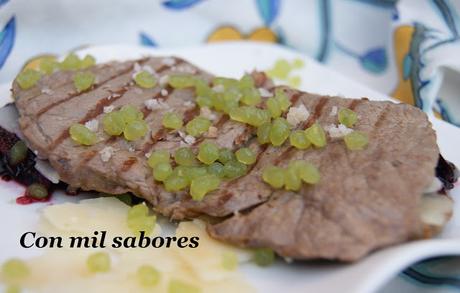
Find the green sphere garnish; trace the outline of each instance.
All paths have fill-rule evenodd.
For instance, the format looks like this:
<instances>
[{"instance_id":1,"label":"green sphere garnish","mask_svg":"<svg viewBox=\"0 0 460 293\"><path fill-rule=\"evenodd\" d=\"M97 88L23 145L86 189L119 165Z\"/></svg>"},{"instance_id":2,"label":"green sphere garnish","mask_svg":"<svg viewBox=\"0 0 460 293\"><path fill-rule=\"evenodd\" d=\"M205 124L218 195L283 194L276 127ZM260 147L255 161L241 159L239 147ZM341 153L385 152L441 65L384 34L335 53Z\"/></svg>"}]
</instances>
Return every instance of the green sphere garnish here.
<instances>
[{"instance_id":1,"label":"green sphere garnish","mask_svg":"<svg viewBox=\"0 0 460 293\"><path fill-rule=\"evenodd\" d=\"M320 178L320 174L318 169L312 164L307 162L301 161L301 168L297 168L297 172L300 177L305 183L312 184L316 184L319 182Z\"/></svg>"},{"instance_id":2,"label":"green sphere garnish","mask_svg":"<svg viewBox=\"0 0 460 293\"><path fill-rule=\"evenodd\" d=\"M11 259L10 259L3 263L2 268L2 274L6 281L10 281L16 282L22 280L26 278L30 275L30 271L29 268L25 262L19 259L15 258Z\"/></svg>"},{"instance_id":3,"label":"green sphere garnish","mask_svg":"<svg viewBox=\"0 0 460 293\"><path fill-rule=\"evenodd\" d=\"M139 121L134 121L127 124L124 130L124 138L129 141L133 141L141 138L145 136L148 131L148 127L146 123L142 120L137 120Z\"/></svg>"},{"instance_id":4,"label":"green sphere garnish","mask_svg":"<svg viewBox=\"0 0 460 293\"><path fill-rule=\"evenodd\" d=\"M197 158L202 162L208 165L216 161L219 157L219 150L218 146L214 143L205 141L206 142L201 143L199 147L199 152Z\"/></svg>"},{"instance_id":5,"label":"green sphere garnish","mask_svg":"<svg viewBox=\"0 0 460 293\"><path fill-rule=\"evenodd\" d=\"M31 69L25 69L25 70L18 74L18 75L15 80L21 88L21 89L25 90L29 89L37 84L41 77L41 73L35 70Z\"/></svg>"},{"instance_id":6,"label":"green sphere garnish","mask_svg":"<svg viewBox=\"0 0 460 293\"><path fill-rule=\"evenodd\" d=\"M363 150L368 144L369 143L367 134L365 132L359 131L354 131L349 134L345 136L344 137L344 141L346 145L349 150Z\"/></svg>"},{"instance_id":7,"label":"green sphere garnish","mask_svg":"<svg viewBox=\"0 0 460 293\"><path fill-rule=\"evenodd\" d=\"M294 166L290 166L284 170L285 188L287 190L297 191L300 190L301 186L301 179L297 171L297 168L293 167Z\"/></svg>"},{"instance_id":8,"label":"green sphere garnish","mask_svg":"<svg viewBox=\"0 0 460 293\"><path fill-rule=\"evenodd\" d=\"M315 123L307 129L305 131L306 135L308 139L311 143L312 144L317 147L323 147L325 146L327 142L325 133L322 127L317 123Z\"/></svg>"},{"instance_id":9,"label":"green sphere garnish","mask_svg":"<svg viewBox=\"0 0 460 293\"><path fill-rule=\"evenodd\" d=\"M201 293L202 291L200 288L188 283L178 280L172 279L169 284L167 293Z\"/></svg>"},{"instance_id":10,"label":"green sphere garnish","mask_svg":"<svg viewBox=\"0 0 460 293\"><path fill-rule=\"evenodd\" d=\"M219 162L223 163L224 164L230 161L235 160L236 160L235 154L229 149L227 148L221 148L219 151L219 159L218 157Z\"/></svg>"},{"instance_id":11,"label":"green sphere garnish","mask_svg":"<svg viewBox=\"0 0 460 293\"><path fill-rule=\"evenodd\" d=\"M230 161L224 164L224 177L231 180L242 176L246 174L247 170L247 166L244 164L237 161Z\"/></svg>"},{"instance_id":12,"label":"green sphere garnish","mask_svg":"<svg viewBox=\"0 0 460 293\"><path fill-rule=\"evenodd\" d=\"M53 73L59 66L59 62L53 57L47 57L42 60L41 61L39 65L39 70L44 73L48 75Z\"/></svg>"},{"instance_id":13,"label":"green sphere garnish","mask_svg":"<svg viewBox=\"0 0 460 293\"><path fill-rule=\"evenodd\" d=\"M249 74L244 74L242 78L239 81L239 82L238 86L240 90L243 89L248 88L252 88L256 85L254 85L254 81L251 75Z\"/></svg>"},{"instance_id":14,"label":"green sphere garnish","mask_svg":"<svg viewBox=\"0 0 460 293\"><path fill-rule=\"evenodd\" d=\"M161 276L159 271L154 268L154 267L147 265L142 265L137 271L137 278L142 287L153 287L159 284Z\"/></svg>"},{"instance_id":15,"label":"green sphere garnish","mask_svg":"<svg viewBox=\"0 0 460 293\"><path fill-rule=\"evenodd\" d=\"M121 114L126 125L134 121L142 120L143 118L143 113L137 109L137 108L132 105L124 105L119 111Z\"/></svg>"},{"instance_id":16,"label":"green sphere garnish","mask_svg":"<svg viewBox=\"0 0 460 293\"><path fill-rule=\"evenodd\" d=\"M37 183L33 183L27 187L26 194L30 197L37 199L43 199L49 196L49 193L47 189L43 184Z\"/></svg>"},{"instance_id":17,"label":"green sphere garnish","mask_svg":"<svg viewBox=\"0 0 460 293\"><path fill-rule=\"evenodd\" d=\"M285 182L285 174L283 169L279 167L273 166L268 166L270 167L265 168L262 175L263 180L274 188L280 188L284 186Z\"/></svg>"},{"instance_id":18,"label":"green sphere garnish","mask_svg":"<svg viewBox=\"0 0 460 293\"><path fill-rule=\"evenodd\" d=\"M148 214L148 207L144 204L139 204L132 207L128 210L127 219L127 225L130 230L135 234L140 233L138 232L143 231L147 234L151 234L155 226L156 220L156 215L150 216Z\"/></svg>"},{"instance_id":19,"label":"green sphere garnish","mask_svg":"<svg viewBox=\"0 0 460 293\"><path fill-rule=\"evenodd\" d=\"M81 124L73 124L69 129L69 133L72 140L79 144L88 146L91 145L95 144L97 141L97 137L95 133L91 131L85 126Z\"/></svg>"},{"instance_id":20,"label":"green sphere garnish","mask_svg":"<svg viewBox=\"0 0 460 293\"><path fill-rule=\"evenodd\" d=\"M125 128L125 121L124 121L122 113L118 111L114 111L116 112L111 112L104 115L102 121L104 131L109 135L113 136L117 136L122 134Z\"/></svg>"},{"instance_id":21,"label":"green sphere garnish","mask_svg":"<svg viewBox=\"0 0 460 293\"><path fill-rule=\"evenodd\" d=\"M175 162L179 165L186 166L192 166L197 164L197 161L193 152L191 148L186 147L182 147L177 149L174 155Z\"/></svg>"},{"instance_id":22,"label":"green sphere garnish","mask_svg":"<svg viewBox=\"0 0 460 293\"><path fill-rule=\"evenodd\" d=\"M253 260L258 266L265 267L270 265L274 262L275 258L275 254L274 254L273 250L266 248L260 248L254 250Z\"/></svg>"},{"instance_id":23,"label":"green sphere garnish","mask_svg":"<svg viewBox=\"0 0 460 293\"><path fill-rule=\"evenodd\" d=\"M277 60L272 69L268 71L269 76L271 77L278 78L283 80L287 79L288 76L291 70L291 66L287 60L285 59L281 59Z\"/></svg>"},{"instance_id":24,"label":"green sphere garnish","mask_svg":"<svg viewBox=\"0 0 460 293\"><path fill-rule=\"evenodd\" d=\"M239 84L239 81L235 79L231 78L221 77L215 77L213 80L213 86L220 85L224 86L225 90L227 90L230 88L238 88Z\"/></svg>"},{"instance_id":25,"label":"green sphere garnish","mask_svg":"<svg viewBox=\"0 0 460 293\"><path fill-rule=\"evenodd\" d=\"M174 171L173 174L167 178L164 182L164 186L167 191L170 192L176 192L184 189L189 185L189 181L187 178L180 176L174 174Z\"/></svg>"},{"instance_id":26,"label":"green sphere garnish","mask_svg":"<svg viewBox=\"0 0 460 293\"><path fill-rule=\"evenodd\" d=\"M8 161L10 165L16 165L22 162L26 159L27 155L28 149L24 141L20 140L19 140L12 146L8 153Z\"/></svg>"},{"instance_id":27,"label":"green sphere garnish","mask_svg":"<svg viewBox=\"0 0 460 293\"><path fill-rule=\"evenodd\" d=\"M338 115L338 119L340 123L350 128L354 126L358 119L357 114L353 111L347 108L343 108L339 110Z\"/></svg>"},{"instance_id":28,"label":"green sphere garnish","mask_svg":"<svg viewBox=\"0 0 460 293\"><path fill-rule=\"evenodd\" d=\"M270 113L272 118L277 118L281 116L282 112L282 110L279 101L273 97L270 97L266 102L267 109L268 109Z\"/></svg>"},{"instance_id":29,"label":"green sphere garnish","mask_svg":"<svg viewBox=\"0 0 460 293\"><path fill-rule=\"evenodd\" d=\"M88 257L86 262L88 270L93 273L98 273L107 272L110 270L111 264L110 256L105 252L98 252L92 254Z\"/></svg>"},{"instance_id":30,"label":"green sphere garnish","mask_svg":"<svg viewBox=\"0 0 460 293\"><path fill-rule=\"evenodd\" d=\"M288 84L292 87L297 88L301 85L302 81L301 77L297 75L293 76L292 76L288 78Z\"/></svg>"},{"instance_id":31,"label":"green sphere garnish","mask_svg":"<svg viewBox=\"0 0 460 293\"><path fill-rule=\"evenodd\" d=\"M236 253L231 251L224 251L222 254L222 267L226 270L232 271L237 269L238 265L238 257Z\"/></svg>"},{"instance_id":32,"label":"green sphere garnish","mask_svg":"<svg viewBox=\"0 0 460 293\"><path fill-rule=\"evenodd\" d=\"M253 164L256 162L257 156L250 148L241 148L235 152L236 157L238 161L244 164L249 165Z\"/></svg>"},{"instance_id":33,"label":"green sphere garnish","mask_svg":"<svg viewBox=\"0 0 460 293\"><path fill-rule=\"evenodd\" d=\"M202 166L190 166L186 167L180 166L178 168L182 167L183 168L184 168L182 172L184 175L184 177L190 181L190 182L195 179L199 177L204 176L208 174L207 169L206 167Z\"/></svg>"},{"instance_id":34,"label":"green sphere garnish","mask_svg":"<svg viewBox=\"0 0 460 293\"><path fill-rule=\"evenodd\" d=\"M278 102L282 111L283 112L287 111L291 105L291 103L288 97L285 92L281 89L277 88L275 91L275 98Z\"/></svg>"},{"instance_id":35,"label":"green sphere garnish","mask_svg":"<svg viewBox=\"0 0 460 293\"><path fill-rule=\"evenodd\" d=\"M177 130L181 128L182 128L183 124L182 116L176 113L172 112L168 112L164 114L162 121L163 126L166 128Z\"/></svg>"},{"instance_id":36,"label":"green sphere garnish","mask_svg":"<svg viewBox=\"0 0 460 293\"><path fill-rule=\"evenodd\" d=\"M132 218L143 217L148 216L149 210L147 206L147 205L141 203L131 207L128 211L128 218Z\"/></svg>"},{"instance_id":37,"label":"green sphere garnish","mask_svg":"<svg viewBox=\"0 0 460 293\"><path fill-rule=\"evenodd\" d=\"M206 194L218 188L220 184L220 178L215 175L209 174L210 175L205 175L197 178L191 181L190 189L190 193L193 200L197 201L201 201Z\"/></svg>"},{"instance_id":38,"label":"green sphere garnish","mask_svg":"<svg viewBox=\"0 0 460 293\"><path fill-rule=\"evenodd\" d=\"M81 92L86 90L90 88L93 84L95 80L95 76L93 73L89 72L78 72L74 75L73 79L74 85L78 92Z\"/></svg>"},{"instance_id":39,"label":"green sphere garnish","mask_svg":"<svg viewBox=\"0 0 460 293\"><path fill-rule=\"evenodd\" d=\"M190 135L196 137L208 131L208 130L211 125L211 121L203 117L197 117L189 121L186 125L186 132Z\"/></svg>"},{"instance_id":40,"label":"green sphere garnish","mask_svg":"<svg viewBox=\"0 0 460 293\"><path fill-rule=\"evenodd\" d=\"M272 123L269 134L270 142L275 146L281 146L289 136L291 127L289 123L283 118L276 118Z\"/></svg>"},{"instance_id":41,"label":"green sphere garnish","mask_svg":"<svg viewBox=\"0 0 460 293\"><path fill-rule=\"evenodd\" d=\"M181 89L190 87L194 87L197 83L197 79L198 78L193 75L189 74L174 74L176 75L171 75L169 78L169 85L172 87L176 89Z\"/></svg>"},{"instance_id":42,"label":"green sphere garnish","mask_svg":"<svg viewBox=\"0 0 460 293\"><path fill-rule=\"evenodd\" d=\"M157 81L156 80L154 76L148 72L144 70L139 72L134 76L134 80L137 85L142 88L147 88L145 89L153 88L156 84Z\"/></svg>"},{"instance_id":43,"label":"green sphere garnish","mask_svg":"<svg viewBox=\"0 0 460 293\"><path fill-rule=\"evenodd\" d=\"M248 124L257 127L263 124L263 123L270 122L271 116L270 112L267 110L257 108L253 106L242 106L237 108L232 109L229 114L231 119L240 122Z\"/></svg>"},{"instance_id":44,"label":"green sphere garnish","mask_svg":"<svg viewBox=\"0 0 460 293\"><path fill-rule=\"evenodd\" d=\"M78 56L74 53L70 53L70 54L66 56L64 60L60 63L60 68L63 70L76 70L80 69L80 62L81 62Z\"/></svg>"},{"instance_id":45,"label":"green sphere garnish","mask_svg":"<svg viewBox=\"0 0 460 293\"><path fill-rule=\"evenodd\" d=\"M271 126L272 126L270 122L266 122L257 128L257 141L261 144L265 144L270 143L270 132Z\"/></svg>"},{"instance_id":46,"label":"green sphere garnish","mask_svg":"<svg viewBox=\"0 0 460 293\"><path fill-rule=\"evenodd\" d=\"M299 149L305 149L309 148L311 144L306 135L305 131L299 130L294 130L290 135L290 144L296 148Z\"/></svg>"},{"instance_id":47,"label":"green sphere garnish","mask_svg":"<svg viewBox=\"0 0 460 293\"><path fill-rule=\"evenodd\" d=\"M224 166L223 164L218 162L215 162L211 164L207 167L207 173L215 175L220 178L224 177Z\"/></svg>"},{"instance_id":48,"label":"green sphere garnish","mask_svg":"<svg viewBox=\"0 0 460 293\"><path fill-rule=\"evenodd\" d=\"M170 155L169 151L165 150L158 150L153 152L152 152L148 160L148 165L152 168L154 168L157 164L162 163L169 163L170 159Z\"/></svg>"},{"instance_id":49,"label":"green sphere garnish","mask_svg":"<svg viewBox=\"0 0 460 293\"><path fill-rule=\"evenodd\" d=\"M86 69L91 67L95 65L96 63L96 62L95 58L91 55L87 55L81 60L80 65L80 69Z\"/></svg>"},{"instance_id":50,"label":"green sphere garnish","mask_svg":"<svg viewBox=\"0 0 460 293\"><path fill-rule=\"evenodd\" d=\"M169 162L160 162L162 163L158 163L153 169L153 176L155 180L160 181L165 181L173 172L172 168Z\"/></svg>"},{"instance_id":51,"label":"green sphere garnish","mask_svg":"<svg viewBox=\"0 0 460 293\"><path fill-rule=\"evenodd\" d=\"M212 108L213 106L213 102L211 96L197 96L196 101L200 108L206 107L208 108Z\"/></svg>"},{"instance_id":52,"label":"green sphere garnish","mask_svg":"<svg viewBox=\"0 0 460 293\"><path fill-rule=\"evenodd\" d=\"M260 103L261 101L261 97L259 92L258 89L251 87L250 88L246 88L242 89L242 95L241 102L246 105L250 106L254 106Z\"/></svg>"},{"instance_id":53,"label":"green sphere garnish","mask_svg":"<svg viewBox=\"0 0 460 293\"><path fill-rule=\"evenodd\" d=\"M292 68L298 69L303 68L305 64L303 60L299 58L297 58L293 60L292 64Z\"/></svg>"}]
</instances>

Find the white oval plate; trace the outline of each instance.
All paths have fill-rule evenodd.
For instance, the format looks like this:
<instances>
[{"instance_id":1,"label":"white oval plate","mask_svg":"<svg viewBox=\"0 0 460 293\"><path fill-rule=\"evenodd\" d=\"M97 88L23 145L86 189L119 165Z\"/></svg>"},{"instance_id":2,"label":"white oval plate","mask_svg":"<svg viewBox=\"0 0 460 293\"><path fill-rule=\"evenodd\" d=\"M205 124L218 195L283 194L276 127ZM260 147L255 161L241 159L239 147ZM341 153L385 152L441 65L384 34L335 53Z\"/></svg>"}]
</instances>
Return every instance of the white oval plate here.
<instances>
[{"instance_id":1,"label":"white oval plate","mask_svg":"<svg viewBox=\"0 0 460 293\"><path fill-rule=\"evenodd\" d=\"M278 292L287 290L291 292L373 292L398 273L415 262L425 258L444 255L460 255L460 187L451 192L456 202L454 215L442 234L435 239L411 242L381 250L354 264L329 264L307 263L290 265L280 261L271 267L262 269L249 264L242 267L247 279L262 292ZM327 68L310 58L280 46L245 42L236 42L177 49L157 49L134 46L119 45L92 47L81 50L81 54L93 54L100 63L105 61L137 58L147 55L177 55L214 74L232 77L240 77L244 72L255 69L264 70L270 68L278 58L294 59L302 57L306 65L299 73L302 78L301 89L317 93L335 95L339 94L348 97L367 97L373 100L390 100L388 96L378 93ZM38 215L38 211L44 204L21 206L15 204L14 199L24 191L13 183L0 182L0 232L1 237L0 262L12 256L23 257L39 253L35 250L21 249L18 240L23 233L34 229ZM460 167L460 129L432 117L433 124L438 136L438 141L443 155ZM10 84L0 86L0 106L11 101L9 89ZM75 201L80 198L56 194L53 198L53 202Z\"/></svg>"}]
</instances>

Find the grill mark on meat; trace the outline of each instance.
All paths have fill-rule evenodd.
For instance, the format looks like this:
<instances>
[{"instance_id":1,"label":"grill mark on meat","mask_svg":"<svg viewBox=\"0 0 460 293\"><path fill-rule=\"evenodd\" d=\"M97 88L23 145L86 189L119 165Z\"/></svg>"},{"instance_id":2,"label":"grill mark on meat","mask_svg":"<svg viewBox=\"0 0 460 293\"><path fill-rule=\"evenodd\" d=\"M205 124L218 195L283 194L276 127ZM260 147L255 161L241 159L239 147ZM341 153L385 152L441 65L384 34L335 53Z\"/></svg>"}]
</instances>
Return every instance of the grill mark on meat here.
<instances>
[{"instance_id":1,"label":"grill mark on meat","mask_svg":"<svg viewBox=\"0 0 460 293\"><path fill-rule=\"evenodd\" d=\"M302 95L302 93L300 92L298 92L292 95L290 100L291 100L292 105L295 105L299 99Z\"/></svg>"},{"instance_id":2,"label":"grill mark on meat","mask_svg":"<svg viewBox=\"0 0 460 293\"><path fill-rule=\"evenodd\" d=\"M353 100L350 104L348 108L351 110L354 110L358 105L362 103L363 100L358 99L354 99L356 100Z\"/></svg>"},{"instance_id":3,"label":"grill mark on meat","mask_svg":"<svg viewBox=\"0 0 460 293\"><path fill-rule=\"evenodd\" d=\"M184 125L191 121L192 120L197 116L200 114L200 108L197 106L194 107L186 111L183 116L184 121Z\"/></svg>"},{"instance_id":4,"label":"grill mark on meat","mask_svg":"<svg viewBox=\"0 0 460 293\"><path fill-rule=\"evenodd\" d=\"M251 165L249 166L247 174L248 173L250 173L258 163L260 159L265 152L268 148L269 145L268 144L264 144L260 146L261 150L257 155L256 157L256 161Z\"/></svg>"},{"instance_id":5,"label":"grill mark on meat","mask_svg":"<svg viewBox=\"0 0 460 293\"><path fill-rule=\"evenodd\" d=\"M171 67L166 65L162 65L161 67L156 70L156 72L160 74L166 70L170 69ZM87 160L83 161L82 162L82 163L86 163L90 161L97 153L98 152L92 152L92 153L88 155ZM114 144L118 137L116 136L111 136L107 141L108 144ZM117 99L122 97L124 93L129 89L125 87L126 90L122 93L118 92L113 92L117 94L118 95L114 97ZM105 105L101 107L100 106L99 113L92 118L89 119L85 121L85 122L94 118L101 114L103 112L103 108L108 105ZM144 119L153 111L146 112L145 113L143 109ZM176 64L179 64L183 62L183 60L176 59ZM169 95L165 97L163 97L163 100L166 100L169 96ZM154 97L160 96L161 92L160 92ZM130 167L128 167L126 171L128 171ZM166 87L169 88L169 85Z\"/></svg>"},{"instance_id":6,"label":"grill mark on meat","mask_svg":"<svg viewBox=\"0 0 460 293\"><path fill-rule=\"evenodd\" d=\"M169 85L168 85L164 88L168 93L168 95L162 97L161 90L151 99L161 99L162 101L166 101L173 92L175 90ZM149 108L145 107L142 110L143 115L145 120L153 111L152 109L147 109ZM158 71L160 74L163 70L162 71Z\"/></svg>"},{"instance_id":7,"label":"grill mark on meat","mask_svg":"<svg viewBox=\"0 0 460 293\"><path fill-rule=\"evenodd\" d=\"M137 162L137 158L135 157L130 157L122 163L122 166L120 170L122 172L126 172Z\"/></svg>"},{"instance_id":8,"label":"grill mark on meat","mask_svg":"<svg viewBox=\"0 0 460 293\"><path fill-rule=\"evenodd\" d=\"M102 113L104 107L108 106L123 96L123 94L129 89L126 86L116 92L116 96L111 95L102 99L97 103L95 108L91 109L78 123L83 124L92 119L93 119ZM49 145L50 150L53 150L59 145L66 139L70 136L68 129L63 130L59 136L52 142L50 146Z\"/></svg>"},{"instance_id":9,"label":"grill mark on meat","mask_svg":"<svg viewBox=\"0 0 460 293\"><path fill-rule=\"evenodd\" d=\"M59 105L71 100L72 99L80 96L88 92L93 91L99 88L105 84L121 76L122 75L127 73L133 70L134 66L132 66L128 68L128 69L121 72L117 75L101 83L92 86L91 88L81 92L76 92L72 94L61 100L54 102L38 111L37 116L38 117L39 117L47 112L53 108Z\"/></svg>"},{"instance_id":10,"label":"grill mark on meat","mask_svg":"<svg viewBox=\"0 0 460 293\"><path fill-rule=\"evenodd\" d=\"M382 110L377 119L374 125L374 130L378 130L382 125L382 124L385 119L389 109L388 105L385 105L384 109Z\"/></svg>"},{"instance_id":11,"label":"grill mark on meat","mask_svg":"<svg viewBox=\"0 0 460 293\"><path fill-rule=\"evenodd\" d=\"M321 97L317 103L315 107L312 115L310 115L310 116L305 124L305 125L301 128L306 129L315 123L322 113L322 111L324 107L327 103L328 102L328 98L326 97Z\"/></svg>"},{"instance_id":12,"label":"grill mark on meat","mask_svg":"<svg viewBox=\"0 0 460 293\"><path fill-rule=\"evenodd\" d=\"M141 153L144 155L146 155L153 147L158 141L164 140L167 134L167 130L166 129L162 127L152 136L152 141L145 144L142 148Z\"/></svg>"}]
</instances>

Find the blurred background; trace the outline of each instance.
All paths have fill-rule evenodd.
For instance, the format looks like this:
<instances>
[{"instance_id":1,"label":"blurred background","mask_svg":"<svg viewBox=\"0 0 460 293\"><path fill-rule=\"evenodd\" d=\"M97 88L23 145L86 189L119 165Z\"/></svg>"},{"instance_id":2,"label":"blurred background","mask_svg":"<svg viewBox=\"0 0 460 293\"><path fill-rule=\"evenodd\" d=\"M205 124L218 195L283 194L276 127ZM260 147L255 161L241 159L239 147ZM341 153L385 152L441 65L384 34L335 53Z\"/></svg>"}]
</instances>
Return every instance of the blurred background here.
<instances>
[{"instance_id":1,"label":"blurred background","mask_svg":"<svg viewBox=\"0 0 460 293\"><path fill-rule=\"evenodd\" d=\"M25 63L44 55L64 53L83 46L119 43L135 44L153 47L177 47L192 46L208 43L240 40L276 43L301 52L363 84L407 103L413 104L427 112L460 127L460 0L232 0L139 0L133 1L95 0L0 0L0 83L9 83L20 70ZM429 263L425 263L405 272L382 291L394 293L396 288L407 290L434 292L460 288L460 280L450 276L447 288L441 273L433 274L420 273L434 267ZM459 261L450 259L442 262L436 261L438 269L446 267L451 272L460 267Z\"/></svg>"}]
</instances>

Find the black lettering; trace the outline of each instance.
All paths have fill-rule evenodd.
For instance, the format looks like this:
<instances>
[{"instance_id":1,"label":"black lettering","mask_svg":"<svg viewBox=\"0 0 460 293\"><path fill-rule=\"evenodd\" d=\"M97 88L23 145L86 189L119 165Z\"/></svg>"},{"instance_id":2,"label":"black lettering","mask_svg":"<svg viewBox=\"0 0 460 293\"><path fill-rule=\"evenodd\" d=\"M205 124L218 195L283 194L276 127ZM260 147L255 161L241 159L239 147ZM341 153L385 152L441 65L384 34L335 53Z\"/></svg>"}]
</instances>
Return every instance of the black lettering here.
<instances>
[{"instance_id":1,"label":"black lettering","mask_svg":"<svg viewBox=\"0 0 460 293\"><path fill-rule=\"evenodd\" d=\"M105 239L106 237L107 231L101 231L101 237L99 245L100 248L104 248L106 247L105 243Z\"/></svg>"},{"instance_id":2,"label":"black lettering","mask_svg":"<svg viewBox=\"0 0 460 293\"><path fill-rule=\"evenodd\" d=\"M140 248L145 248L149 246L150 244L150 239L149 237L145 237L145 232L143 231L140 232L139 240L139 244L138 244Z\"/></svg>"},{"instance_id":3,"label":"black lettering","mask_svg":"<svg viewBox=\"0 0 460 293\"><path fill-rule=\"evenodd\" d=\"M74 236L70 236L70 248L74 248L74 247L78 248L82 248L82 243L84 248L88 248L90 247L89 242L90 242L90 238L88 237Z\"/></svg>"},{"instance_id":4,"label":"black lettering","mask_svg":"<svg viewBox=\"0 0 460 293\"><path fill-rule=\"evenodd\" d=\"M152 238L152 240L151 245L155 248L159 248L163 246L164 244L164 238L162 237L156 237ZM157 245L157 241L158 239L160 243L158 244Z\"/></svg>"},{"instance_id":5,"label":"black lettering","mask_svg":"<svg viewBox=\"0 0 460 293\"><path fill-rule=\"evenodd\" d=\"M30 233L34 240L36 233L34 232L27 232L23 234L20 239L20 245L24 248L30 248L34 246L34 244L28 245L26 243L26 238Z\"/></svg>"},{"instance_id":6,"label":"black lettering","mask_svg":"<svg viewBox=\"0 0 460 293\"><path fill-rule=\"evenodd\" d=\"M178 238L177 242L177 246L180 248L184 248L187 247L187 242L189 241L188 237L182 237Z\"/></svg>"},{"instance_id":7,"label":"black lettering","mask_svg":"<svg viewBox=\"0 0 460 293\"><path fill-rule=\"evenodd\" d=\"M112 241L112 248L120 248L122 245L122 240L123 238L119 236L115 237L114 237Z\"/></svg>"},{"instance_id":8,"label":"black lettering","mask_svg":"<svg viewBox=\"0 0 460 293\"><path fill-rule=\"evenodd\" d=\"M127 237L123 242L123 247L128 248L136 248L136 243L135 245L136 239L136 237Z\"/></svg>"},{"instance_id":9,"label":"black lettering","mask_svg":"<svg viewBox=\"0 0 460 293\"><path fill-rule=\"evenodd\" d=\"M194 248L195 248L199 246L199 237L194 236L196 237L191 237L189 246L187 247Z\"/></svg>"},{"instance_id":10,"label":"black lettering","mask_svg":"<svg viewBox=\"0 0 460 293\"><path fill-rule=\"evenodd\" d=\"M171 242L174 241L174 242L178 239L175 237L165 237L166 239L166 246L168 249L171 245Z\"/></svg>"}]
</instances>

